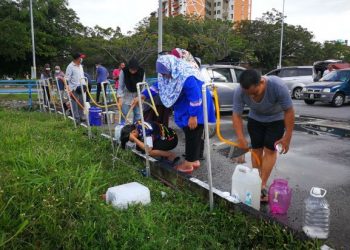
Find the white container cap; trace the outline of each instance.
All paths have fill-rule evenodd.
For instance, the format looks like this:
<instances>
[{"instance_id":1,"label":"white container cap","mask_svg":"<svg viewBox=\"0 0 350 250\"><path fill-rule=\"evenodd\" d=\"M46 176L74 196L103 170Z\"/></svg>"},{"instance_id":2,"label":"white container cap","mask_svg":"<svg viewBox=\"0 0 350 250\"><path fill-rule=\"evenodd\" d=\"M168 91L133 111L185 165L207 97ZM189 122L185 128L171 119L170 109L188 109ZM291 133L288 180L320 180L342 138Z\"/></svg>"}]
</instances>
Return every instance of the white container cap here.
<instances>
[{"instance_id":1,"label":"white container cap","mask_svg":"<svg viewBox=\"0 0 350 250\"><path fill-rule=\"evenodd\" d=\"M321 198L325 196L327 192L325 189L317 187L312 187L310 193L310 195L317 198ZM323 191L323 195L322 193Z\"/></svg>"}]
</instances>

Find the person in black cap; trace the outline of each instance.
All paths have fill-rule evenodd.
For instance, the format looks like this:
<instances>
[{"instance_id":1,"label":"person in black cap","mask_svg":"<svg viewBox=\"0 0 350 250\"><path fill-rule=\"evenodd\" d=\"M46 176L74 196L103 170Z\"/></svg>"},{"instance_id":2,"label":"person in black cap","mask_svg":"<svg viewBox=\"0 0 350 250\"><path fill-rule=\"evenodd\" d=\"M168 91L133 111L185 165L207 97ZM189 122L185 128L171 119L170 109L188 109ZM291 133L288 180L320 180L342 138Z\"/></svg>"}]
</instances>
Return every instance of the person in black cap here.
<instances>
[{"instance_id":1,"label":"person in black cap","mask_svg":"<svg viewBox=\"0 0 350 250\"><path fill-rule=\"evenodd\" d=\"M73 61L67 66L66 72L66 76L69 87L75 97L76 98L72 98L72 111L74 119L78 122L83 122L87 121L84 115L82 107L79 107L77 101L83 106L84 104L83 94L85 94L83 89L82 91L81 86L81 85L86 88L86 83L84 77L84 72L83 68L81 64L86 55L79 53L75 53L71 56L73 57Z\"/></svg>"},{"instance_id":2,"label":"person in black cap","mask_svg":"<svg viewBox=\"0 0 350 250\"><path fill-rule=\"evenodd\" d=\"M140 111L138 106L132 106L133 100L137 95L137 90L136 86L138 82L143 82L145 78L145 73L144 69L140 67L138 61L133 58L129 62L125 68L121 72L119 76L119 87L117 92L118 102L122 109L124 115L125 117L132 107L134 116L132 121L135 122L141 119ZM124 119L122 116L122 122Z\"/></svg>"}]
</instances>

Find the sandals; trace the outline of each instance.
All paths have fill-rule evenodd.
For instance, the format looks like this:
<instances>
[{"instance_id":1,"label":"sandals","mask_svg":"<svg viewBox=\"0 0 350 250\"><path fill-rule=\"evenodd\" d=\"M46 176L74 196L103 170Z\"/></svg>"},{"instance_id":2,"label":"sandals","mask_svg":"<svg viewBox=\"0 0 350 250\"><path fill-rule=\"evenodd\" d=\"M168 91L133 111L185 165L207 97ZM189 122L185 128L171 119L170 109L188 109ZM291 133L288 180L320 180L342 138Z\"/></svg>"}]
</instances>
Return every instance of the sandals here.
<instances>
[{"instance_id":1,"label":"sandals","mask_svg":"<svg viewBox=\"0 0 350 250\"><path fill-rule=\"evenodd\" d=\"M268 190L266 188L262 188L261 191L261 197L260 199L261 203L267 203L268 201Z\"/></svg>"},{"instance_id":2,"label":"sandals","mask_svg":"<svg viewBox=\"0 0 350 250\"><path fill-rule=\"evenodd\" d=\"M187 169L179 169L177 165L175 168L177 171L185 173L191 175L194 169L191 165L191 168Z\"/></svg>"}]
</instances>

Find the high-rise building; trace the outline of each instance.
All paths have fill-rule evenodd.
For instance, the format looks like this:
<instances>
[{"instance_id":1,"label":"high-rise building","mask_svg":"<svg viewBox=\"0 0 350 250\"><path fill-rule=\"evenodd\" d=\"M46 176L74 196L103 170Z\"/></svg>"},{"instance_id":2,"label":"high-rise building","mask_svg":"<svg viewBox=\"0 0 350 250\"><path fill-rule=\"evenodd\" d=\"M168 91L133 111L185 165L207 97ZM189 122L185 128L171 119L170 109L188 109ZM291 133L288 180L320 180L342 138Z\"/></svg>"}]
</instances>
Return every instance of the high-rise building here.
<instances>
[{"instance_id":1,"label":"high-rise building","mask_svg":"<svg viewBox=\"0 0 350 250\"><path fill-rule=\"evenodd\" d=\"M251 14L252 0L163 0L163 14L166 16L189 15L194 15L205 18L214 19L218 19L234 21L249 20L251 19Z\"/></svg>"}]
</instances>

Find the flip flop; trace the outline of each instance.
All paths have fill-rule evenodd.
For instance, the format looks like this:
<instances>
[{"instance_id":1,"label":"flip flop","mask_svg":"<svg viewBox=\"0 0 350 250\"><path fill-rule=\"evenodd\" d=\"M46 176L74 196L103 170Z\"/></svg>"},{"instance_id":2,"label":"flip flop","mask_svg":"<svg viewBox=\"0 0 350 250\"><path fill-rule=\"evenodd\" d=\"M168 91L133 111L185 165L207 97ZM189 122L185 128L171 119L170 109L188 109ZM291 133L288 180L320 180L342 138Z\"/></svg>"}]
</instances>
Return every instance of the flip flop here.
<instances>
[{"instance_id":1,"label":"flip flop","mask_svg":"<svg viewBox=\"0 0 350 250\"><path fill-rule=\"evenodd\" d=\"M200 166L201 165L192 165L194 170L197 170Z\"/></svg>"},{"instance_id":2,"label":"flip flop","mask_svg":"<svg viewBox=\"0 0 350 250\"><path fill-rule=\"evenodd\" d=\"M193 167L192 167L188 169L178 169L176 166L175 168L177 171L185 173L191 175L194 169Z\"/></svg>"}]
</instances>

